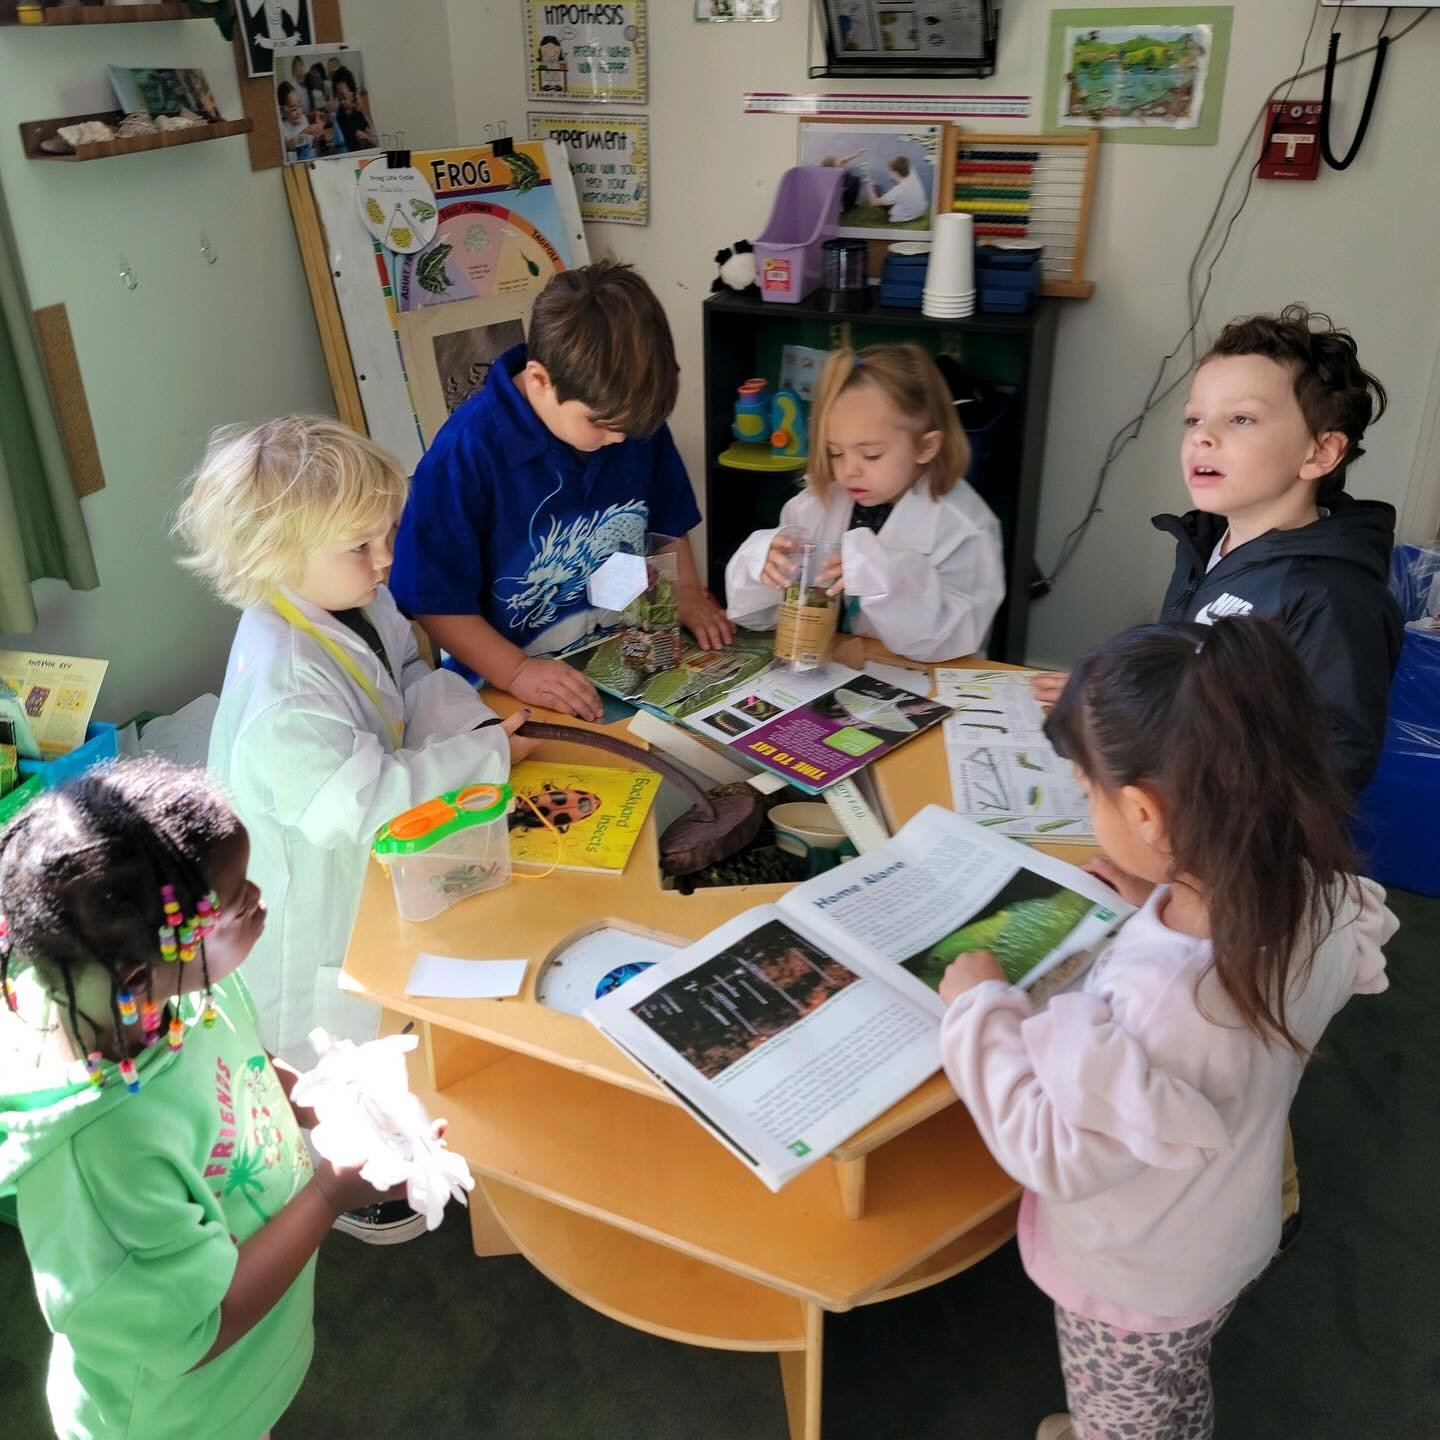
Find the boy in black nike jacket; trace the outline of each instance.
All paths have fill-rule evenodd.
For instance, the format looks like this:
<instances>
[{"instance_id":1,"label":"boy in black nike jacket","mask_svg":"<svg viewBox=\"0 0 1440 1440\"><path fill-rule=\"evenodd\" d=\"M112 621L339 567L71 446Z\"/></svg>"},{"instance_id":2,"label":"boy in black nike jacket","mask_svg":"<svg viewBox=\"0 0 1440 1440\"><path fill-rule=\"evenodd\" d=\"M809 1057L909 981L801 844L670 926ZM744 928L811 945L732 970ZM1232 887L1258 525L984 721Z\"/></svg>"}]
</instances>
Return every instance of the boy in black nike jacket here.
<instances>
[{"instance_id":1,"label":"boy in black nike jacket","mask_svg":"<svg viewBox=\"0 0 1440 1440\"><path fill-rule=\"evenodd\" d=\"M1386 390L1359 364L1355 341L1324 316L1293 304L1277 315L1257 315L1227 324L1195 372L1185 410L1182 466L1195 509L1182 516L1160 515L1152 523L1177 539L1177 561L1159 618L1211 623L1224 616L1253 615L1279 622L1296 648L1328 712L1337 766L1353 794L1362 790L1377 766L1384 737L1390 683L1399 655L1403 623L1387 585L1396 514L1389 504L1354 499L1344 492L1346 471L1361 454L1364 431L1386 409ZM1287 1126L1283 1166L1281 1250L1287 1247L1300 1227L1299 1181ZM1144 899L1140 883L1099 855L1087 867L1138 905ZM1065 675L1041 675L1034 682L1040 700L1057 699Z\"/></svg>"},{"instance_id":2,"label":"boy in black nike jacket","mask_svg":"<svg viewBox=\"0 0 1440 1440\"><path fill-rule=\"evenodd\" d=\"M1400 612L1387 587L1396 513L1390 504L1354 499L1344 491L1347 469L1363 452L1360 439L1386 406L1385 388L1359 364L1354 340L1325 316L1292 304L1277 315L1257 315L1227 324L1194 374L1185 412L1182 466L1195 509L1183 516L1159 515L1152 523L1177 539L1177 561L1159 618L1209 623L1224 616L1252 614L1279 622L1296 647L1327 708L1338 766L1353 794L1363 788L1375 770L1383 743L1390 681L1398 658L1402 631ZM1064 677L1044 676L1035 685L1042 700L1057 694Z\"/></svg>"}]
</instances>

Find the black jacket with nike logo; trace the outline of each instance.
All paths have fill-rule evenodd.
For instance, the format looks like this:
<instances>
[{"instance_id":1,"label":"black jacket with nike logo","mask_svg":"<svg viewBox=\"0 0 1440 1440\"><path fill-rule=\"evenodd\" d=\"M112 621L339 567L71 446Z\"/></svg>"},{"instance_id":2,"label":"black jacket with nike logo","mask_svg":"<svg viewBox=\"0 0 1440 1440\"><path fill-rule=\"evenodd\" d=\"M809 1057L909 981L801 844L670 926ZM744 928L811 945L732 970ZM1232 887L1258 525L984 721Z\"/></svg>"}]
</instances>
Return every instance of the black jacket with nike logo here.
<instances>
[{"instance_id":1,"label":"black jacket with nike logo","mask_svg":"<svg viewBox=\"0 0 1440 1440\"><path fill-rule=\"evenodd\" d=\"M1402 635L1401 615L1387 585L1396 516L1392 505L1340 495L1317 521L1296 529L1272 530L1230 551L1207 574L1206 567L1228 524L1224 517L1198 511L1153 517L1154 527L1177 538L1177 559L1160 618L1211 623L1225 616L1251 614L1278 622L1298 651L1328 711L1339 770L1353 793L1362 789L1375 771L1383 744L1390 683L1398 659Z\"/></svg>"}]
</instances>

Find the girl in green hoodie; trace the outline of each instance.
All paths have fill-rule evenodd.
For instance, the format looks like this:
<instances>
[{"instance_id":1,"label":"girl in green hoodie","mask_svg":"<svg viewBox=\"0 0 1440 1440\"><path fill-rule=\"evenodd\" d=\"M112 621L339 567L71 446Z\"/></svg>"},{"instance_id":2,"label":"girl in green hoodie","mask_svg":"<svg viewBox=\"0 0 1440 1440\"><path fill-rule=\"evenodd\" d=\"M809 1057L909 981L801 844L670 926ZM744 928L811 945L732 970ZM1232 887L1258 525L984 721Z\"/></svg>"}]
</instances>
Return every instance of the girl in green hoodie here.
<instances>
[{"instance_id":1,"label":"girl in green hoodie","mask_svg":"<svg viewBox=\"0 0 1440 1440\"><path fill-rule=\"evenodd\" d=\"M313 1256L338 1214L383 1198L356 1173L313 1164L299 1129L311 1119L288 1103L296 1072L272 1060L259 1041L254 1006L237 970L263 929L266 911L247 873L249 837L225 801L201 773L146 759L120 763L36 800L0 836L0 1196L14 1196L42 1311L55 1337L46 1392L61 1440L254 1440L265 1436L299 1389L313 1352Z\"/></svg>"}]
</instances>

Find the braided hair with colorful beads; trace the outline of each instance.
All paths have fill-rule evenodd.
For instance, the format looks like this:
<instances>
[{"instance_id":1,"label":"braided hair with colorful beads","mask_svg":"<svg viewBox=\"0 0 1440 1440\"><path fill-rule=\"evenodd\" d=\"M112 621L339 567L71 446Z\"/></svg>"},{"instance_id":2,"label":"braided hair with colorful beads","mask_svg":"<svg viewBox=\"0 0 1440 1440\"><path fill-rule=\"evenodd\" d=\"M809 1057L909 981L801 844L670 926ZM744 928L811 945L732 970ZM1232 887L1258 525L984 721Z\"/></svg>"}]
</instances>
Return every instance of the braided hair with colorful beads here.
<instances>
[{"instance_id":1,"label":"braided hair with colorful beads","mask_svg":"<svg viewBox=\"0 0 1440 1440\"><path fill-rule=\"evenodd\" d=\"M140 1086L133 1057L164 1034L172 1050L183 1045L184 1023L170 1000L195 987L181 972L199 962L204 994L203 1023L214 1023L205 941L218 919L218 900L206 876L206 859L242 828L224 796L203 773L149 757L106 766L31 802L0 835L0 989L12 1011L18 1007L12 977L20 964L32 967L46 992L63 1008L71 1040L95 1085L106 1083L106 1050L117 1060L121 1079L132 1092ZM90 1013L80 999L96 972L108 981L108 1005L104 1014Z\"/></svg>"}]
</instances>

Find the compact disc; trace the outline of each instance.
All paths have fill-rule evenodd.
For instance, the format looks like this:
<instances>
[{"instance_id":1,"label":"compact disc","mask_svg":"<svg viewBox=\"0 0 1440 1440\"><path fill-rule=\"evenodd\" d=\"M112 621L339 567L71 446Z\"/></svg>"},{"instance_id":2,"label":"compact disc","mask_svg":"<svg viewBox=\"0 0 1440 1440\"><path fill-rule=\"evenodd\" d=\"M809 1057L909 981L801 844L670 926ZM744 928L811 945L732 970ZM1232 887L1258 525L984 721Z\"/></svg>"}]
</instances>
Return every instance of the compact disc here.
<instances>
[{"instance_id":1,"label":"compact disc","mask_svg":"<svg viewBox=\"0 0 1440 1440\"><path fill-rule=\"evenodd\" d=\"M606 927L587 934L561 949L546 963L537 980L536 997L541 1004L571 1014L580 1014L600 995L616 988L642 970L674 953L676 946L611 927Z\"/></svg>"}]
</instances>

